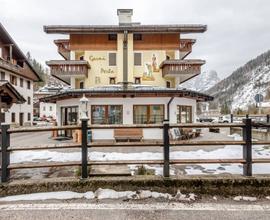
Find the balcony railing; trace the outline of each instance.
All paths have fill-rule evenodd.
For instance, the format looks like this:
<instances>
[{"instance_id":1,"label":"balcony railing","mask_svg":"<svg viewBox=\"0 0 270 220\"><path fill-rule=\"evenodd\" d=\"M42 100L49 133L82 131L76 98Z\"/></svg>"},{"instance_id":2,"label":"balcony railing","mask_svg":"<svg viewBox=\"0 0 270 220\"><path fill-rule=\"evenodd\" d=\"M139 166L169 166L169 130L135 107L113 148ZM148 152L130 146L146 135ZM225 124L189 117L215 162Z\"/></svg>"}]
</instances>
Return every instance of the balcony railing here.
<instances>
[{"instance_id":1,"label":"balcony railing","mask_svg":"<svg viewBox=\"0 0 270 220\"><path fill-rule=\"evenodd\" d=\"M59 40L56 40L53 42L57 45L58 49L58 53L63 56L63 58L67 59L68 61L70 58L70 44L68 39L57 39Z\"/></svg>"},{"instance_id":2,"label":"balcony railing","mask_svg":"<svg viewBox=\"0 0 270 220\"><path fill-rule=\"evenodd\" d=\"M195 75L200 74L201 70L201 66L206 63L205 62L204 60L166 60L161 63L160 68L162 69L162 73L163 77L166 76L175 76L186 75L190 74L191 75Z\"/></svg>"},{"instance_id":3,"label":"balcony railing","mask_svg":"<svg viewBox=\"0 0 270 220\"><path fill-rule=\"evenodd\" d=\"M0 58L0 67L8 71L10 71L14 73L22 75L24 72L24 68L21 67L15 64L12 64L11 62L4 60Z\"/></svg>"},{"instance_id":4,"label":"balcony railing","mask_svg":"<svg viewBox=\"0 0 270 220\"><path fill-rule=\"evenodd\" d=\"M61 77L78 76L86 76L87 78L88 72L88 68L89 70L90 66L88 62L84 60L52 60L45 63L51 68L51 74L61 78Z\"/></svg>"},{"instance_id":5,"label":"balcony railing","mask_svg":"<svg viewBox=\"0 0 270 220\"><path fill-rule=\"evenodd\" d=\"M181 39L180 41L180 45L179 49L180 53L180 59L183 59L192 52L192 45L197 41L193 39Z\"/></svg>"}]
</instances>

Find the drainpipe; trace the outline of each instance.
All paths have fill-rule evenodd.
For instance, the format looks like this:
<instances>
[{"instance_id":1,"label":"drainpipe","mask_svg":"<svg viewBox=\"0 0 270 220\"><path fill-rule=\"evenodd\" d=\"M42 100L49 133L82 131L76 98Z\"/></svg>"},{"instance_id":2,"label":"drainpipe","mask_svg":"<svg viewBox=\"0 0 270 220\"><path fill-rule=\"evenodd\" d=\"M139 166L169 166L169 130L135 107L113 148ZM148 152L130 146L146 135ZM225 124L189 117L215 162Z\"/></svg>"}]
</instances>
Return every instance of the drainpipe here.
<instances>
[{"instance_id":1,"label":"drainpipe","mask_svg":"<svg viewBox=\"0 0 270 220\"><path fill-rule=\"evenodd\" d=\"M124 32L123 49L123 87L125 91L127 89L128 79L128 32L126 29Z\"/></svg>"},{"instance_id":2,"label":"drainpipe","mask_svg":"<svg viewBox=\"0 0 270 220\"><path fill-rule=\"evenodd\" d=\"M173 95L173 98L172 96L167 104L167 120L170 121L170 105L172 101L173 101L175 97Z\"/></svg>"}]
</instances>

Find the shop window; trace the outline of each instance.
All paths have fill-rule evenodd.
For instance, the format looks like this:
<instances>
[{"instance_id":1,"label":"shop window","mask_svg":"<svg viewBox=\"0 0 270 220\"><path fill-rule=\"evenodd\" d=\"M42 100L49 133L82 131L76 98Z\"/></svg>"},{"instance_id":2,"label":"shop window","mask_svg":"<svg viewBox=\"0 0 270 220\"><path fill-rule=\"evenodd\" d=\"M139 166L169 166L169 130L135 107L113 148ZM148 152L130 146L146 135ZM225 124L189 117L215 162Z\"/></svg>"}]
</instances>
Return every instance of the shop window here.
<instances>
[{"instance_id":1,"label":"shop window","mask_svg":"<svg viewBox=\"0 0 270 220\"><path fill-rule=\"evenodd\" d=\"M192 106L186 106L178 105L177 108L177 123L192 123Z\"/></svg>"},{"instance_id":2,"label":"shop window","mask_svg":"<svg viewBox=\"0 0 270 220\"><path fill-rule=\"evenodd\" d=\"M122 124L123 122L123 109L122 105L95 105L91 106L91 114L92 124Z\"/></svg>"},{"instance_id":3,"label":"shop window","mask_svg":"<svg viewBox=\"0 0 270 220\"><path fill-rule=\"evenodd\" d=\"M164 119L164 105L134 105L133 108L133 120L134 124L149 124L162 123Z\"/></svg>"}]
</instances>

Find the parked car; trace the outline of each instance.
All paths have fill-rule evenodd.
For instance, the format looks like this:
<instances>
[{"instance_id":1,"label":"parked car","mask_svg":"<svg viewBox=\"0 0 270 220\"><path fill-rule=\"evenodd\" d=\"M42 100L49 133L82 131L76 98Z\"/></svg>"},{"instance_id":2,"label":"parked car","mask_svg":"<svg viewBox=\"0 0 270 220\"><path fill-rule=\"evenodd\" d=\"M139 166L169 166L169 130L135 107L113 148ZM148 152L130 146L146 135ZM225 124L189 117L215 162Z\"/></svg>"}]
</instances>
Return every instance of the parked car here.
<instances>
[{"instance_id":1,"label":"parked car","mask_svg":"<svg viewBox=\"0 0 270 220\"><path fill-rule=\"evenodd\" d=\"M199 122L213 122L213 118L199 118Z\"/></svg>"},{"instance_id":2,"label":"parked car","mask_svg":"<svg viewBox=\"0 0 270 220\"><path fill-rule=\"evenodd\" d=\"M219 123L229 123L230 121L230 116L228 115L223 115L225 116L220 116L218 120Z\"/></svg>"}]
</instances>

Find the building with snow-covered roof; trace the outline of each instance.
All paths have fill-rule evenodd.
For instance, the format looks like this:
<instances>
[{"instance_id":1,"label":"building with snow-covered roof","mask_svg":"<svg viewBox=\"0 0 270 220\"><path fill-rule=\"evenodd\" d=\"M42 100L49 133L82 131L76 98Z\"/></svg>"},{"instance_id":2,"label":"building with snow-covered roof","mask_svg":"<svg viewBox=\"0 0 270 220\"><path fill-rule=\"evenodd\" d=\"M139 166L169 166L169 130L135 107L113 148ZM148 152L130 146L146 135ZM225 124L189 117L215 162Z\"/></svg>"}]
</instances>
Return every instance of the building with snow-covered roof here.
<instances>
[{"instance_id":1,"label":"building with snow-covered roof","mask_svg":"<svg viewBox=\"0 0 270 220\"><path fill-rule=\"evenodd\" d=\"M193 33L203 33L208 28L204 25L143 25L131 22L132 9L117 10L119 18L119 25L62 25L44 26L44 32L51 34L64 34L69 38L54 40L59 52L65 60L53 60L46 62L51 70L51 74L69 84L71 88L54 95L42 98L41 101L56 103L57 121L59 125L70 125L79 123L78 112L79 100L84 94L89 100L89 123L94 124L148 124L161 123L166 119L173 123L189 123L195 121L196 109L196 103L200 101L211 101L213 97L197 92L178 88L178 85L201 73L201 67L206 61L197 59L184 59L191 53L195 40L184 38L184 34ZM114 131L94 131L93 138L106 138L111 139ZM144 138L159 136L160 130L153 132L148 130L144 132Z\"/></svg>"}]
</instances>

